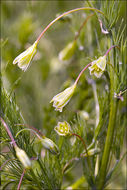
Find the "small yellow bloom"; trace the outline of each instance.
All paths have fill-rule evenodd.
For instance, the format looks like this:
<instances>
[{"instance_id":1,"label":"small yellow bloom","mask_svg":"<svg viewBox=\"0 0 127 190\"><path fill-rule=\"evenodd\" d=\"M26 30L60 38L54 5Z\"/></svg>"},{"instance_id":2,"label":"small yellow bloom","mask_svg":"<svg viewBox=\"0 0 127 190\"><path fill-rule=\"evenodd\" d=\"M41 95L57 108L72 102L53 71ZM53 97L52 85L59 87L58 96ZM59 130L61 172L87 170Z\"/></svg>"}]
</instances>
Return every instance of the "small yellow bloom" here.
<instances>
[{"instance_id":1,"label":"small yellow bloom","mask_svg":"<svg viewBox=\"0 0 127 190\"><path fill-rule=\"evenodd\" d=\"M59 134L57 135L64 136L70 135L70 132L71 128L69 124L69 122L68 124L65 120L64 122L58 122L58 125L53 129Z\"/></svg>"},{"instance_id":2,"label":"small yellow bloom","mask_svg":"<svg viewBox=\"0 0 127 190\"><path fill-rule=\"evenodd\" d=\"M98 78L100 78L104 71L106 66L106 56L103 56L98 59L92 62L92 64L89 68L91 76L93 74Z\"/></svg>"},{"instance_id":3,"label":"small yellow bloom","mask_svg":"<svg viewBox=\"0 0 127 190\"><path fill-rule=\"evenodd\" d=\"M55 107L55 110L58 111L62 112L63 107L68 103L73 94L76 87L76 86L75 82L72 86L66 89L62 92L53 97L53 99L49 102L52 103L53 101L53 107Z\"/></svg>"},{"instance_id":4,"label":"small yellow bloom","mask_svg":"<svg viewBox=\"0 0 127 190\"><path fill-rule=\"evenodd\" d=\"M31 162L25 151L21 149L17 146L15 148L17 158L18 158L23 165L24 167L28 169L31 168Z\"/></svg>"},{"instance_id":5,"label":"small yellow bloom","mask_svg":"<svg viewBox=\"0 0 127 190\"><path fill-rule=\"evenodd\" d=\"M13 64L18 64L18 67L24 71L25 72L28 68L30 64L30 63L32 60L37 51L37 43L35 40L35 43L22 53L14 59Z\"/></svg>"},{"instance_id":6,"label":"small yellow bloom","mask_svg":"<svg viewBox=\"0 0 127 190\"><path fill-rule=\"evenodd\" d=\"M69 43L59 54L59 59L63 61L69 60L74 54L75 53L76 45L77 43L75 39L74 41Z\"/></svg>"},{"instance_id":7,"label":"small yellow bloom","mask_svg":"<svg viewBox=\"0 0 127 190\"><path fill-rule=\"evenodd\" d=\"M50 139L44 136L41 138L41 143L45 149L48 149L51 153L56 155L59 154L59 150L56 144Z\"/></svg>"}]
</instances>

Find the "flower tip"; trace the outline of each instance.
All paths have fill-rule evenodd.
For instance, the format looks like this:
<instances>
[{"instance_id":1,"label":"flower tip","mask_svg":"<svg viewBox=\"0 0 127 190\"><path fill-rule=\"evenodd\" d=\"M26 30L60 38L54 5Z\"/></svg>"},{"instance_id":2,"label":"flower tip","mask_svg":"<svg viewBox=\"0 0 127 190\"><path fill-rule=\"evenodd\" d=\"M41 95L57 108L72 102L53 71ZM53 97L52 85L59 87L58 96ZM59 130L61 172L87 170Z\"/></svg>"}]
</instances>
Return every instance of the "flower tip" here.
<instances>
[{"instance_id":1,"label":"flower tip","mask_svg":"<svg viewBox=\"0 0 127 190\"><path fill-rule=\"evenodd\" d=\"M106 67L106 56L105 55L100 57L96 60L94 61L93 61L91 66L89 67L90 73L90 75L94 74L97 78L100 78L104 71Z\"/></svg>"},{"instance_id":2,"label":"flower tip","mask_svg":"<svg viewBox=\"0 0 127 190\"><path fill-rule=\"evenodd\" d=\"M24 71L25 72L28 68L30 64L30 63L35 55L37 51L37 41L35 41L33 45L29 47L29 48L19 55L14 59L13 64L18 64L18 67Z\"/></svg>"},{"instance_id":3,"label":"flower tip","mask_svg":"<svg viewBox=\"0 0 127 190\"><path fill-rule=\"evenodd\" d=\"M63 136L67 136L71 134L70 132L71 128L69 123L65 121L63 122L58 122L58 124L54 129L57 133L58 135Z\"/></svg>"},{"instance_id":4,"label":"flower tip","mask_svg":"<svg viewBox=\"0 0 127 190\"><path fill-rule=\"evenodd\" d=\"M73 94L76 87L76 86L75 82L71 87L69 87L62 92L53 97L53 99L49 102L52 103L53 101L53 107L55 107L55 110L58 111L62 112L63 107L69 102Z\"/></svg>"},{"instance_id":5,"label":"flower tip","mask_svg":"<svg viewBox=\"0 0 127 190\"><path fill-rule=\"evenodd\" d=\"M16 155L17 157L26 169L30 169L31 167L31 162L25 151L21 149L17 146L15 147Z\"/></svg>"},{"instance_id":6,"label":"flower tip","mask_svg":"<svg viewBox=\"0 0 127 190\"><path fill-rule=\"evenodd\" d=\"M42 145L45 149L49 150L52 154L57 155L59 154L59 149L55 143L50 139L46 137L43 137L41 140Z\"/></svg>"}]
</instances>

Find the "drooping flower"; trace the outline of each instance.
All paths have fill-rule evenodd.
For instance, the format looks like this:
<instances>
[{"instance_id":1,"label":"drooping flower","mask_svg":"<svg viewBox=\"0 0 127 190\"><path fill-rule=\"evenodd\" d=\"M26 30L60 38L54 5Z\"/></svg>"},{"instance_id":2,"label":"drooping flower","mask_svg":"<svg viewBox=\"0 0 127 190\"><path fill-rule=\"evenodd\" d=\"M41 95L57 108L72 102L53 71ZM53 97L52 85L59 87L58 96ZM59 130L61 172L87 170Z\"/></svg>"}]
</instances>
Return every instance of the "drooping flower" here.
<instances>
[{"instance_id":1,"label":"drooping flower","mask_svg":"<svg viewBox=\"0 0 127 190\"><path fill-rule=\"evenodd\" d=\"M36 40L32 46L31 46L26 50L14 59L13 64L18 64L18 67L24 71L25 72L28 68L30 64L30 63L35 55L37 51L37 44Z\"/></svg>"},{"instance_id":2,"label":"drooping flower","mask_svg":"<svg viewBox=\"0 0 127 190\"><path fill-rule=\"evenodd\" d=\"M64 136L70 135L70 132L71 128L69 123L65 121L63 122L58 122L58 125L53 129L59 134L57 135Z\"/></svg>"},{"instance_id":3,"label":"drooping flower","mask_svg":"<svg viewBox=\"0 0 127 190\"><path fill-rule=\"evenodd\" d=\"M56 144L50 139L44 136L40 139L42 145L43 145L44 148L49 150L52 154L58 155L59 154L59 150Z\"/></svg>"},{"instance_id":4,"label":"drooping flower","mask_svg":"<svg viewBox=\"0 0 127 190\"><path fill-rule=\"evenodd\" d=\"M17 146L15 146L16 155L17 157L26 169L30 169L31 167L31 162L25 151L21 149Z\"/></svg>"},{"instance_id":5,"label":"drooping flower","mask_svg":"<svg viewBox=\"0 0 127 190\"><path fill-rule=\"evenodd\" d=\"M76 45L77 43L75 39L74 41L69 43L59 54L59 59L63 61L69 60L74 54L75 53Z\"/></svg>"},{"instance_id":6,"label":"drooping flower","mask_svg":"<svg viewBox=\"0 0 127 190\"><path fill-rule=\"evenodd\" d=\"M62 112L63 107L68 103L72 96L76 87L76 86L75 82L72 86L66 89L62 92L53 97L53 99L49 102L52 103L53 101L53 107L55 107L55 110L58 111Z\"/></svg>"},{"instance_id":7,"label":"drooping flower","mask_svg":"<svg viewBox=\"0 0 127 190\"><path fill-rule=\"evenodd\" d=\"M89 68L91 76L93 74L98 78L100 78L104 71L106 66L106 56L105 55L100 57L96 60L94 61L93 61L91 66Z\"/></svg>"}]
</instances>

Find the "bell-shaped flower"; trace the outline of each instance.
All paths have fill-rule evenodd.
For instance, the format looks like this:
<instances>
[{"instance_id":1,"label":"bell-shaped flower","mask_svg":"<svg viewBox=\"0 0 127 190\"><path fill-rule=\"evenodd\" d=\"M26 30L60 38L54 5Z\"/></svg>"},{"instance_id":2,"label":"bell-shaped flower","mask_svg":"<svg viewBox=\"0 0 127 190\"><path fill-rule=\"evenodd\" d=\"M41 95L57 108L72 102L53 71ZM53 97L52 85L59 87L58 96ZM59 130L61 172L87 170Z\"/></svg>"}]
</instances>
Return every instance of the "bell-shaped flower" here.
<instances>
[{"instance_id":1,"label":"bell-shaped flower","mask_svg":"<svg viewBox=\"0 0 127 190\"><path fill-rule=\"evenodd\" d=\"M106 56L105 55L100 57L96 60L94 61L93 61L91 66L89 68L91 76L93 74L98 78L100 78L104 71L106 67Z\"/></svg>"},{"instance_id":2,"label":"bell-shaped flower","mask_svg":"<svg viewBox=\"0 0 127 190\"><path fill-rule=\"evenodd\" d=\"M31 167L31 162L25 151L21 149L17 146L15 146L16 155L17 157L26 169L30 169Z\"/></svg>"},{"instance_id":3,"label":"bell-shaped flower","mask_svg":"<svg viewBox=\"0 0 127 190\"><path fill-rule=\"evenodd\" d=\"M63 61L69 60L69 59L74 55L77 43L75 39L74 41L69 43L59 54L59 59Z\"/></svg>"},{"instance_id":4,"label":"bell-shaped flower","mask_svg":"<svg viewBox=\"0 0 127 190\"><path fill-rule=\"evenodd\" d=\"M53 101L53 107L55 107L55 110L58 111L62 112L63 107L68 103L72 96L76 87L76 83L75 82L72 86L66 89L62 92L53 97L53 99L49 102L52 103Z\"/></svg>"},{"instance_id":5,"label":"bell-shaped flower","mask_svg":"<svg viewBox=\"0 0 127 190\"><path fill-rule=\"evenodd\" d=\"M40 139L40 140L43 147L48 150L53 154L58 155L59 154L59 150L56 144L50 139L44 136Z\"/></svg>"},{"instance_id":6,"label":"bell-shaped flower","mask_svg":"<svg viewBox=\"0 0 127 190\"><path fill-rule=\"evenodd\" d=\"M58 135L62 136L66 136L72 134L70 133L71 129L70 124L68 122L64 121L65 122L58 122L58 124L54 129L58 134Z\"/></svg>"},{"instance_id":7,"label":"bell-shaped flower","mask_svg":"<svg viewBox=\"0 0 127 190\"><path fill-rule=\"evenodd\" d=\"M31 46L26 50L14 59L13 64L18 64L18 67L24 71L25 72L28 68L30 64L30 63L35 55L37 51L37 44L36 40L32 46Z\"/></svg>"}]
</instances>

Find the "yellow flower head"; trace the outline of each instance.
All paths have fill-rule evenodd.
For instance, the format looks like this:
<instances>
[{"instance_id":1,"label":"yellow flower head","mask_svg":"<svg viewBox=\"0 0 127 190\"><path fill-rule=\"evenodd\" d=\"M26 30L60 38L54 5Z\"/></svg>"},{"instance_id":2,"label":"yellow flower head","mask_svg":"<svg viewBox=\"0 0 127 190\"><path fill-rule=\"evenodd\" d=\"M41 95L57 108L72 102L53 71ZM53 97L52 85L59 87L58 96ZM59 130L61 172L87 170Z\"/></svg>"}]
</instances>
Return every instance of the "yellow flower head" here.
<instances>
[{"instance_id":1,"label":"yellow flower head","mask_svg":"<svg viewBox=\"0 0 127 190\"><path fill-rule=\"evenodd\" d=\"M24 167L28 169L31 168L31 162L25 151L21 149L17 146L15 148L17 158L18 158L23 165Z\"/></svg>"},{"instance_id":2,"label":"yellow flower head","mask_svg":"<svg viewBox=\"0 0 127 190\"><path fill-rule=\"evenodd\" d=\"M59 54L59 59L63 61L69 60L74 54L75 53L76 45L77 44L75 39L74 41L69 43Z\"/></svg>"},{"instance_id":3,"label":"yellow flower head","mask_svg":"<svg viewBox=\"0 0 127 190\"><path fill-rule=\"evenodd\" d=\"M52 103L53 101L53 107L55 107L55 110L58 111L62 112L63 107L68 103L72 96L76 87L76 86L75 82L72 86L66 89L62 92L53 97L53 99L49 102Z\"/></svg>"},{"instance_id":4,"label":"yellow flower head","mask_svg":"<svg viewBox=\"0 0 127 190\"><path fill-rule=\"evenodd\" d=\"M18 64L18 67L24 71L25 72L28 68L30 64L30 63L32 60L37 51L37 43L35 40L35 43L22 53L14 59L13 64Z\"/></svg>"},{"instance_id":5,"label":"yellow flower head","mask_svg":"<svg viewBox=\"0 0 127 190\"><path fill-rule=\"evenodd\" d=\"M106 56L103 56L98 59L92 62L92 64L89 68L91 76L93 74L98 78L100 78L104 71L106 66Z\"/></svg>"},{"instance_id":6,"label":"yellow flower head","mask_svg":"<svg viewBox=\"0 0 127 190\"><path fill-rule=\"evenodd\" d=\"M59 150L56 144L50 139L44 136L43 137L42 139L41 137L41 143L45 149L48 149L51 153L56 155L59 154Z\"/></svg>"},{"instance_id":7,"label":"yellow flower head","mask_svg":"<svg viewBox=\"0 0 127 190\"><path fill-rule=\"evenodd\" d=\"M71 128L69 124L69 122L68 124L65 120L64 122L58 122L58 125L53 129L59 134L57 135L64 136L70 135L70 132Z\"/></svg>"}]
</instances>

